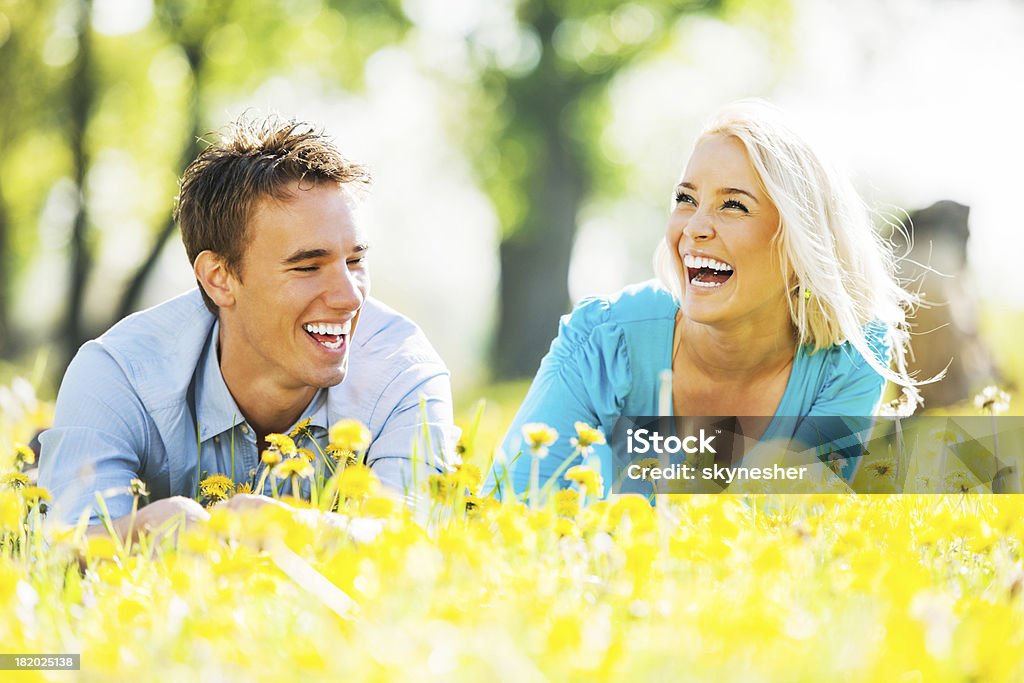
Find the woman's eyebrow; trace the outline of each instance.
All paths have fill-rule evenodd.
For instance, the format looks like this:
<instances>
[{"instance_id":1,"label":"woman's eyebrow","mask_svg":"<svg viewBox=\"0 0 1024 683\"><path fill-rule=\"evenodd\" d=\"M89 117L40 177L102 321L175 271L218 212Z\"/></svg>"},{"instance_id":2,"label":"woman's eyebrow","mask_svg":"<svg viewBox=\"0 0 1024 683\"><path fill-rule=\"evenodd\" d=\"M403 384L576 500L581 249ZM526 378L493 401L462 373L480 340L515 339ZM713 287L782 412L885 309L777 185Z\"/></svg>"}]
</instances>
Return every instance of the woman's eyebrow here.
<instances>
[{"instance_id":1,"label":"woman's eyebrow","mask_svg":"<svg viewBox=\"0 0 1024 683\"><path fill-rule=\"evenodd\" d=\"M740 194L748 197L755 202L758 202L758 200L754 195L749 192L739 188L729 187L719 189L719 194Z\"/></svg>"},{"instance_id":2,"label":"woman's eyebrow","mask_svg":"<svg viewBox=\"0 0 1024 683\"><path fill-rule=\"evenodd\" d=\"M730 187L725 187L718 190L718 194L722 195L737 194L743 195L748 197L758 204L759 200L754 195L747 191L740 188ZM681 182L679 186L690 190L697 191L697 186L689 182Z\"/></svg>"}]
</instances>

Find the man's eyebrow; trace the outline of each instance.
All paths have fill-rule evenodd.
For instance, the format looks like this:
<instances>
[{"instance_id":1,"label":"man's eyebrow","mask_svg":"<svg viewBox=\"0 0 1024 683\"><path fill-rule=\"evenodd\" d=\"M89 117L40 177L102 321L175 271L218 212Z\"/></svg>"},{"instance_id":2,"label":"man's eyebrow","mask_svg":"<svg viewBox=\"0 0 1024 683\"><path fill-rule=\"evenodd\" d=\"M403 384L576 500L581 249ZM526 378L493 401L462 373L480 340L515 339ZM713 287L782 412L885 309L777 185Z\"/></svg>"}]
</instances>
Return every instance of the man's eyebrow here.
<instances>
[{"instance_id":1,"label":"man's eyebrow","mask_svg":"<svg viewBox=\"0 0 1024 683\"><path fill-rule=\"evenodd\" d=\"M297 251L281 261L282 265L293 265L304 261L331 256L333 252L327 249L317 248L319 249L305 249ZM352 253L359 254L369 251L369 244L365 242L359 242L354 245L352 249Z\"/></svg>"},{"instance_id":2,"label":"man's eyebrow","mask_svg":"<svg viewBox=\"0 0 1024 683\"><path fill-rule=\"evenodd\" d=\"M720 188L718 192L720 194L740 194L748 197L754 201L759 203L759 200L754 195L747 191L739 188L731 187ZM697 187L693 184L689 182L680 182L680 187L696 191Z\"/></svg>"},{"instance_id":3,"label":"man's eyebrow","mask_svg":"<svg viewBox=\"0 0 1024 683\"><path fill-rule=\"evenodd\" d=\"M332 252L326 249L303 249L295 252L281 261L282 265L291 265L308 260L329 256Z\"/></svg>"}]
</instances>

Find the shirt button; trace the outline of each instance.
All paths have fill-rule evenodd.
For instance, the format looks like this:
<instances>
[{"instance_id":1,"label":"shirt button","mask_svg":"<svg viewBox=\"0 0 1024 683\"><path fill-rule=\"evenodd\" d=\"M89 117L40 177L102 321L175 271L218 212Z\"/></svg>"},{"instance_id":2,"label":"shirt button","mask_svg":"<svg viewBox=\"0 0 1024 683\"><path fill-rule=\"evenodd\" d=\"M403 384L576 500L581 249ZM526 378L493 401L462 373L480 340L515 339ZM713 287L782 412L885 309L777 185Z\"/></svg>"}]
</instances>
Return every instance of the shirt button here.
<instances>
[{"instance_id":1,"label":"shirt button","mask_svg":"<svg viewBox=\"0 0 1024 683\"><path fill-rule=\"evenodd\" d=\"M241 430L243 434L247 434L249 433L249 429L247 425L243 425L241 428Z\"/></svg>"},{"instance_id":2,"label":"shirt button","mask_svg":"<svg viewBox=\"0 0 1024 683\"><path fill-rule=\"evenodd\" d=\"M219 435L213 438L213 440L215 443L219 443L220 439Z\"/></svg>"}]
</instances>

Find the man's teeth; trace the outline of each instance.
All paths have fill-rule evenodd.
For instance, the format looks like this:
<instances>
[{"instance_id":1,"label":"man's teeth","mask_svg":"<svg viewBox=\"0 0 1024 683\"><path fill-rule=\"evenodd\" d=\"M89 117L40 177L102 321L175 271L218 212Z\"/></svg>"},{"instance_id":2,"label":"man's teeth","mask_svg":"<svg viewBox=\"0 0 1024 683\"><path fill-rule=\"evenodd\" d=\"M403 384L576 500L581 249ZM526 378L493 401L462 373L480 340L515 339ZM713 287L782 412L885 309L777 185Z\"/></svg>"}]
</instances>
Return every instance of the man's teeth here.
<instances>
[{"instance_id":1,"label":"man's teeth","mask_svg":"<svg viewBox=\"0 0 1024 683\"><path fill-rule=\"evenodd\" d=\"M730 264L707 257L696 257L689 254L684 256L684 266L688 268L709 268L720 271L733 271L733 267Z\"/></svg>"},{"instance_id":2,"label":"man's teeth","mask_svg":"<svg viewBox=\"0 0 1024 683\"><path fill-rule=\"evenodd\" d=\"M317 322L319 323L308 323L304 325L304 329L308 332L316 334L327 335L345 335L349 334L351 327L351 321L341 324L336 324Z\"/></svg>"}]
</instances>

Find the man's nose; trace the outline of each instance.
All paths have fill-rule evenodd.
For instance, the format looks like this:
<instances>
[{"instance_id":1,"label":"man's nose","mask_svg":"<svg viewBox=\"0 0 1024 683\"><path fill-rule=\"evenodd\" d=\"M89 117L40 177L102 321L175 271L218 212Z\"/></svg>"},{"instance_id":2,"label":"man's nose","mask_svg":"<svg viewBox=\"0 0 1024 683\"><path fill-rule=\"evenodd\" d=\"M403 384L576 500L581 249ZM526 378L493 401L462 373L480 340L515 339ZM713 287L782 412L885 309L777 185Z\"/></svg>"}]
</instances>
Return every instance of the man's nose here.
<instances>
[{"instance_id":1,"label":"man's nose","mask_svg":"<svg viewBox=\"0 0 1024 683\"><path fill-rule=\"evenodd\" d=\"M329 307L336 310L355 311L362 305L364 297L358 276L350 270L347 264L342 264L340 271L333 275L324 296L325 301Z\"/></svg>"}]
</instances>

